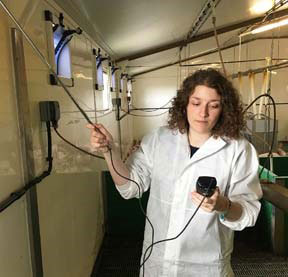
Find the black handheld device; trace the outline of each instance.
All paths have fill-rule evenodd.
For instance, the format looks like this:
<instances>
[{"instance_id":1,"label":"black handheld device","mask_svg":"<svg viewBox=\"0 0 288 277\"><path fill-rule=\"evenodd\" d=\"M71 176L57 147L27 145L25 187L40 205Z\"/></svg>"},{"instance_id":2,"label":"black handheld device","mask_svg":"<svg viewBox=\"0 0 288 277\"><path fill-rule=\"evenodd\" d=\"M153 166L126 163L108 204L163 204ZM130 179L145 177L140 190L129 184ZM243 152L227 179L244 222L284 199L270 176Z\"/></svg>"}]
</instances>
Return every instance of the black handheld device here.
<instances>
[{"instance_id":1,"label":"black handheld device","mask_svg":"<svg viewBox=\"0 0 288 277\"><path fill-rule=\"evenodd\" d=\"M204 196L208 197L212 196L216 188L217 182L216 178L215 177L207 176L200 176L197 181L196 185L196 189L197 193L198 193Z\"/></svg>"}]
</instances>

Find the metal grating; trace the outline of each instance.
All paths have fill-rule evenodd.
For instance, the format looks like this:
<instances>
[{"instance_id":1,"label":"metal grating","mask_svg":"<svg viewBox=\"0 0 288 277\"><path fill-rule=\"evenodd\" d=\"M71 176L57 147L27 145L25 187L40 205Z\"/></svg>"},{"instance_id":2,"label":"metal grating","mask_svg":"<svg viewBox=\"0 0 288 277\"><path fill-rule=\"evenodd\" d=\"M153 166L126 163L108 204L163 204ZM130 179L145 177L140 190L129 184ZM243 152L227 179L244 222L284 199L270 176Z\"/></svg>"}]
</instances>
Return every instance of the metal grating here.
<instances>
[{"instance_id":1,"label":"metal grating","mask_svg":"<svg viewBox=\"0 0 288 277\"><path fill-rule=\"evenodd\" d=\"M232 267L236 277L247 277L251 276L258 277L283 277L288 276L288 262L287 257L278 256L269 251L262 245L259 242L257 243L249 241L244 242L236 239L234 245L234 251L232 257Z\"/></svg>"},{"instance_id":2,"label":"metal grating","mask_svg":"<svg viewBox=\"0 0 288 277\"><path fill-rule=\"evenodd\" d=\"M97 272L92 273L91 277L139 277L139 265L142 247L142 238L114 237L106 237L104 240L101 252L101 260L97 270ZM281 257L262 249L258 249L253 246L237 241L235 241L234 251L232 258L232 267L236 277L288 277L288 261L287 257Z\"/></svg>"},{"instance_id":3,"label":"metal grating","mask_svg":"<svg viewBox=\"0 0 288 277\"><path fill-rule=\"evenodd\" d=\"M143 238L136 238L120 237L114 236L112 237L105 237L100 255L101 255L101 260L97 270L97 272L92 273L91 277L139 277L139 266L141 255L142 248Z\"/></svg>"},{"instance_id":4,"label":"metal grating","mask_svg":"<svg viewBox=\"0 0 288 277\"><path fill-rule=\"evenodd\" d=\"M248 276L261 277L273 277L281 277L288 276L288 263L286 262L267 262L265 263L250 263L232 264L233 266L233 270L235 274L235 276L244 277Z\"/></svg>"}]
</instances>

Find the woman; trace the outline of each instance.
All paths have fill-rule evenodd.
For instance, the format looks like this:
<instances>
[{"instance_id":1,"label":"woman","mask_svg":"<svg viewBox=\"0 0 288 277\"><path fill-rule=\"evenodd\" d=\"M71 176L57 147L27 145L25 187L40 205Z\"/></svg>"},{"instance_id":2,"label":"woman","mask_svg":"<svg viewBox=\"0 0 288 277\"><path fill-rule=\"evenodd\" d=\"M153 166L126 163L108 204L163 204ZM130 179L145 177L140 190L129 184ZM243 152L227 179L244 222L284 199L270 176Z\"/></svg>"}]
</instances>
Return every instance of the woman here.
<instances>
[{"instance_id":1,"label":"woman","mask_svg":"<svg viewBox=\"0 0 288 277\"><path fill-rule=\"evenodd\" d=\"M194 276L234 276L230 263L230 259L233 248L233 232L255 224L260 208L259 199L262 193L258 178L258 160L255 148L240 135L245 123L243 116L243 111L238 94L230 82L224 76L214 69L198 70L186 79L174 100L169 113L168 126L159 128L142 139L141 146L131 157L125 166L121 161L113 145L113 139L107 130L101 125L96 124L102 133L95 130L93 125L88 127L92 129L91 136L91 143L94 148L103 153L117 188L124 198L139 197L138 187L120 176L113 170L107 145L112 146L113 161L117 170L123 175L129 177L140 185L143 191L150 189L150 195L147 207L147 215L154 227L155 233L154 241L175 237L181 232L203 198L196 190L196 182L199 176L211 176L217 179L217 188L211 197L205 198L200 208L193 219L185 230L177 239L157 244L153 248L152 254L145 264L145 275L150 277L167 276L189 277ZM151 243L151 227L146 223L143 253Z\"/></svg>"}]
</instances>

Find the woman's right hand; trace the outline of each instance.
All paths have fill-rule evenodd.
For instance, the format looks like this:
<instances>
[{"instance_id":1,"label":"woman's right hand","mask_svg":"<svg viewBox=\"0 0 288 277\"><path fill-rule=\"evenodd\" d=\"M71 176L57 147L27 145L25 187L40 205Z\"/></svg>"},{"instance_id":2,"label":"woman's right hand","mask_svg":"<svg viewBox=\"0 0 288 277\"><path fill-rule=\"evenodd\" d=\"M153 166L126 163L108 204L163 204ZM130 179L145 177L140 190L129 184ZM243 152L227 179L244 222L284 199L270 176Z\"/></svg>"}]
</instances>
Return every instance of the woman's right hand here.
<instances>
[{"instance_id":1,"label":"woman's right hand","mask_svg":"<svg viewBox=\"0 0 288 277\"><path fill-rule=\"evenodd\" d=\"M111 134L106 130L102 124L89 124L88 123L87 128L91 130L90 139L90 143L92 147L95 151L103 153L107 153L111 147L113 142L113 138Z\"/></svg>"}]
</instances>

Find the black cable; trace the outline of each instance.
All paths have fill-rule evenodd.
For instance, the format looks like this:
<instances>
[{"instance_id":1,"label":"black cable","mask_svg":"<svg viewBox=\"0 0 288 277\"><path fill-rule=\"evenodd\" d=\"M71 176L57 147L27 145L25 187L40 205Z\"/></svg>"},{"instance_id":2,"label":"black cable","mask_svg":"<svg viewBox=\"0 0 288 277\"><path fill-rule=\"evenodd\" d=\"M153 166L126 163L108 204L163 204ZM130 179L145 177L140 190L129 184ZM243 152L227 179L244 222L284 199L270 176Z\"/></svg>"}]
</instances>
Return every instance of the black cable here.
<instances>
[{"instance_id":1,"label":"black cable","mask_svg":"<svg viewBox=\"0 0 288 277\"><path fill-rule=\"evenodd\" d=\"M65 37L63 32L62 35L62 36L58 42L58 43L55 48L54 51L55 57L58 53L58 52L65 40L66 36Z\"/></svg>"},{"instance_id":2,"label":"black cable","mask_svg":"<svg viewBox=\"0 0 288 277\"><path fill-rule=\"evenodd\" d=\"M270 157L271 157L274 144L275 140L276 130L276 105L274 100L270 94L266 93L267 94L262 94L257 97L245 108L244 113L259 99L262 97L267 97L272 101L273 109L273 117L274 115L273 122L273 134L271 143L270 148L268 153L267 158L265 161L259 174L259 178L260 178L263 171L269 161Z\"/></svg>"},{"instance_id":3,"label":"black cable","mask_svg":"<svg viewBox=\"0 0 288 277\"><path fill-rule=\"evenodd\" d=\"M146 214L142 205L141 198L141 188L139 184L135 181L129 178L124 176L117 171L114 164L112 156L112 151L110 147L109 149L110 157L112 166L115 172L122 178L134 183L137 187L138 188L138 192L139 198L138 196L139 206L141 211L144 216L147 220L151 227L152 231L152 244L154 243L154 228L152 223ZM84 153L92 156L97 158L104 159L104 157L99 156L85 150L73 144L66 139L59 133L55 124L53 124L53 127L56 134L64 141L71 146ZM152 245L151 250L149 256L149 258L151 254L153 249L153 245Z\"/></svg>"},{"instance_id":4,"label":"black cable","mask_svg":"<svg viewBox=\"0 0 288 277\"><path fill-rule=\"evenodd\" d=\"M65 30L63 31L61 39L59 40L57 46L56 45L54 52L56 56L57 54L61 47L62 48L65 46L61 46L64 44L67 37L72 36L70 37L72 38L74 33L81 34L82 32L81 28L80 30L76 29L77 30Z\"/></svg>"},{"instance_id":5,"label":"black cable","mask_svg":"<svg viewBox=\"0 0 288 277\"><path fill-rule=\"evenodd\" d=\"M112 151L110 147L109 149L110 157L112 166L115 172L122 178L134 183L137 187L138 188L138 192L139 198L138 196L139 206L141 211L144 216L147 220L151 227L152 231L152 245L151 250L149 256L149 258L151 254L153 249L154 237L154 228L152 223L146 214L142 205L141 198L141 188L139 184L135 181L129 178L124 176L117 171L114 164L112 156ZM56 126L57 125L53 124L53 127L56 134L64 141L71 146L84 153L100 159L105 159L105 158L94 154L83 149L73 144L62 136L58 131Z\"/></svg>"},{"instance_id":6,"label":"black cable","mask_svg":"<svg viewBox=\"0 0 288 277\"><path fill-rule=\"evenodd\" d=\"M174 240L178 238L186 229L194 217L196 213L199 209L205 198L204 196L202 200L198 206L189 220L179 234L172 238L170 238L154 242L154 228L152 223L146 214L142 206L141 199L140 195L141 196L140 192L141 190L139 184L133 180L122 175L117 171L114 165L113 161L111 148L109 148L110 155L111 161L112 166L115 172L121 177L136 184L138 188L139 196L139 204L141 211L142 212L149 223L151 227L152 231L152 242L150 246L146 249L143 256L143 261L141 265L140 263L140 270L142 266L143 268L143 277L144 275L144 265L151 255L153 250L153 246L157 244L162 242ZM251 102L249 106L248 105L244 111L244 114L259 98L264 97L269 97L271 100L273 104L274 112L274 123L273 130L274 128L272 142L269 154L272 153L272 149L274 142L275 138L276 116L276 111L274 99L268 94L264 94L259 96ZM54 129L57 135L67 143L73 147L85 153L98 158L104 159L104 158L93 154L82 149L74 145L61 136L56 129L55 127ZM149 250L151 251L146 259L146 255ZM264 168L265 167L263 167L259 175L261 175ZM83 114L84 112L81 108L80 112ZM85 118L87 119L89 117L85 114ZM90 118L88 121L91 124Z\"/></svg>"},{"instance_id":7,"label":"black cable","mask_svg":"<svg viewBox=\"0 0 288 277\"><path fill-rule=\"evenodd\" d=\"M194 212L189 220L179 234L172 238L165 239L155 242L154 241L154 228L152 223L146 214L143 208L141 201L141 189L138 183L135 181L131 179L124 176L117 171L113 162L112 153L111 148L109 148L110 157L112 166L115 172L121 177L131 182L135 183L138 189L139 194L139 198L138 198L141 211L147 220L151 227L152 231L152 242L150 246L146 249L143 256L143 261L141 265L140 263L140 268L143 267L143 277L144 275L144 265L151 255L153 250L153 246L160 243L177 239L186 229L194 217L196 213L199 209L205 198L204 196L202 200ZM259 98L264 97L269 97L273 104L274 112L274 116L273 137L268 157L271 155L274 142L275 138L276 116L276 109L274 99L268 94L262 94L256 98L248 105L244 111L244 114ZM62 137L54 127L54 129L57 135L70 145L75 148L85 153L98 158L104 159L104 158L93 154L82 149L74 145ZM147 253L150 249L150 252L147 258L146 257ZM261 171L259 175L261 175L263 170L265 166L264 166Z\"/></svg>"},{"instance_id":8,"label":"black cable","mask_svg":"<svg viewBox=\"0 0 288 277\"><path fill-rule=\"evenodd\" d=\"M112 166L115 172L121 177L127 180L136 184L138 188L139 196L138 201L139 199L139 204L141 211L147 220L151 227L152 231L152 242L149 247L145 250L143 257L143 261L140 265L140 270L142 266L143 268L143 277L144 275L144 266L145 262L149 259L151 255L153 250L153 246L160 243L177 239L186 229L192 220L202 204L205 198L204 196L202 200L184 227L180 232L179 234L172 238L165 239L155 242L154 241L154 228L152 223L146 214L143 208L141 201L141 189L138 183L135 181L131 179L124 176L117 171L113 162L112 151L110 147L109 149L110 157ZM268 158L265 162L266 163L269 159L269 157L271 154L275 139L276 117L276 108L274 100L269 94L262 94L256 98L248 105L244 111L244 114L259 98L264 97L269 97L273 104L274 116L273 136L271 145L269 153L267 158ZM61 136L56 129L55 127L54 129L57 135L67 143L73 147L85 153L98 158L104 159L104 158L93 154L82 149L74 145ZM263 171L265 166L266 165L264 165L260 173L259 172L260 177ZM146 256L149 250L150 250L149 254L146 259Z\"/></svg>"},{"instance_id":9,"label":"black cable","mask_svg":"<svg viewBox=\"0 0 288 277\"><path fill-rule=\"evenodd\" d=\"M143 256L143 261L141 265L140 264L140 268L143 267L143 277L144 277L144 265L145 263L149 258L152 253L152 250L153 246L160 243L169 241L177 239L186 229L192 220L199 209L203 202L206 197L207 196L204 196L194 212L184 227L180 232L179 234L174 237L157 241L149 245L151 246L147 247ZM147 252L151 247L151 250L148 257L146 259L145 257Z\"/></svg>"},{"instance_id":10,"label":"black cable","mask_svg":"<svg viewBox=\"0 0 288 277\"><path fill-rule=\"evenodd\" d=\"M143 277L144 277L145 268L144 267L146 261L148 260L152 253L153 246L159 243L173 240L177 239L186 229L192 220L202 204L205 199L206 198L211 196L207 193L210 191L212 192L213 181L211 179L208 187L204 194L200 193L204 196L203 197L201 201L188 221L184 227L180 232L179 234L172 238L164 239L151 244L147 247L143 256L143 261L141 265L140 266L140 270L142 266L143 268L142 273L143 271ZM150 248L151 248L151 250L147 258L145 258L147 253ZM195 190L199 193L197 189Z\"/></svg>"},{"instance_id":11,"label":"black cable","mask_svg":"<svg viewBox=\"0 0 288 277\"><path fill-rule=\"evenodd\" d=\"M177 239L185 230L188 226L203 202L205 198L205 195L202 200L194 212L189 220L179 234L172 238L164 239L153 243L149 246L146 249L143 256L143 261L141 265L140 264L140 268L143 267L143 277L144 277L144 265L151 255L153 246L159 243L165 242ZM272 140L268 156L266 161L259 174L259 178L260 177L269 158L271 155L275 139L276 123L276 107L274 99L272 98L270 94L262 94L253 100L246 108L243 112L244 113L259 99L262 97L267 97L272 101L274 114L273 134ZM147 252L151 247L151 250L147 258L146 257Z\"/></svg>"},{"instance_id":12,"label":"black cable","mask_svg":"<svg viewBox=\"0 0 288 277\"><path fill-rule=\"evenodd\" d=\"M176 239L184 232L200 207L203 202L205 198L204 196L202 200L185 226L179 234L173 238L161 240L156 242L154 242L154 233L155 233L153 225L143 208L141 200L141 188L139 184L135 181L125 176L124 176L117 171L113 161L111 148L109 148L109 151L111 162L113 169L116 173L118 175L124 179L125 179L136 184L136 185L138 189L138 193L139 197L138 196L139 206L141 211L145 218L148 222L151 227L152 232L152 236L151 240L152 242L148 248L146 250L143 257L143 262L140 266L140 268L143 267L143 275L144 273L144 265L147 260L148 260L152 253L154 245L159 243ZM104 157L98 156L79 147L73 144L67 140L58 132L57 128L53 125L54 130L59 137L71 146L89 155L93 156L97 158L104 159ZM148 251L149 250L150 250L150 252L147 258L145 258Z\"/></svg>"},{"instance_id":13,"label":"black cable","mask_svg":"<svg viewBox=\"0 0 288 277\"><path fill-rule=\"evenodd\" d=\"M87 151L73 144L62 136L58 131L56 126L53 125L53 128L56 134L64 141L71 146L84 153L100 159L104 159L104 157L100 156L97 155Z\"/></svg>"},{"instance_id":14,"label":"black cable","mask_svg":"<svg viewBox=\"0 0 288 277\"><path fill-rule=\"evenodd\" d=\"M143 268L143 277L144 275L144 265L147 260L148 260L152 253L153 247L155 245L162 242L174 240L178 238L186 229L194 217L196 213L199 209L205 198L204 196L202 200L194 212L189 220L179 234L172 238L170 238L154 242L154 228L152 223L146 214L143 208L141 201L141 189L138 183L135 181L120 174L116 169L114 165L112 155L112 151L110 147L109 149L111 161L112 166L115 172L121 177L136 184L138 188L139 196L139 204L141 211L142 212L149 223L151 227L152 231L152 242L150 246L145 250L143 257L143 261L141 265L140 266L140 270L142 266ZM274 112L274 117L273 136L271 146L268 157L271 155L274 142L275 138L276 116L276 108L274 100L269 94L262 94L252 101L249 106L248 105L244 111L244 114L259 98L264 97L269 97L273 104ZM70 145L83 152L92 156L103 159L105 158L93 154L82 149L74 145L61 136L58 132L54 126L53 126L55 131L57 135ZM151 251L146 259L146 255L149 250ZM259 175L261 175L264 168L265 167L263 167ZM81 108L80 112L83 114L83 110ZM85 113L85 118L89 117ZM88 121L90 123L91 123L89 119ZM268 158L266 161L267 162Z\"/></svg>"},{"instance_id":15,"label":"black cable","mask_svg":"<svg viewBox=\"0 0 288 277\"><path fill-rule=\"evenodd\" d=\"M138 189L138 193L139 197L138 198L139 202L139 206L142 213L147 220L151 227L152 231L152 243L153 245L154 239L154 228L152 223L146 214L142 205L141 198L141 188L139 184L135 181L129 178L124 176L117 171L114 164L112 156L112 151L110 147L109 146L109 150L111 162L113 168L116 173L117 174L124 179L125 179L136 184L136 185ZM62 136L58 131L57 128L57 124L53 124L53 128L56 134L64 141L71 146L84 153L100 159L105 159L104 157L96 155L81 148L73 144ZM151 254L152 250L153 250L153 246L152 245L150 254Z\"/></svg>"},{"instance_id":16,"label":"black cable","mask_svg":"<svg viewBox=\"0 0 288 277\"><path fill-rule=\"evenodd\" d=\"M117 171L114 165L112 157L112 151L110 147L109 149L110 157L112 166L115 172L121 177L129 181L135 183L138 189L139 196L138 201L139 199L139 205L142 213L149 223L151 227L152 233L152 245L151 250L149 256L151 255L153 249L154 241L154 228L152 223L146 214L146 213L143 208L141 200L141 188L139 184L136 181L124 176Z\"/></svg>"},{"instance_id":17,"label":"black cable","mask_svg":"<svg viewBox=\"0 0 288 277\"><path fill-rule=\"evenodd\" d=\"M10 196L6 199L0 202L0 212L4 211L7 208L11 205L17 200L21 198L26 192L34 186L42 181L45 177L49 176L52 170L52 163L53 159L52 154L52 144L51 133L50 122L46 122L47 133L48 147L47 156L46 160L48 161L48 169L41 174L40 176L36 177L29 182L23 187L17 190L10 194Z\"/></svg>"}]
</instances>

